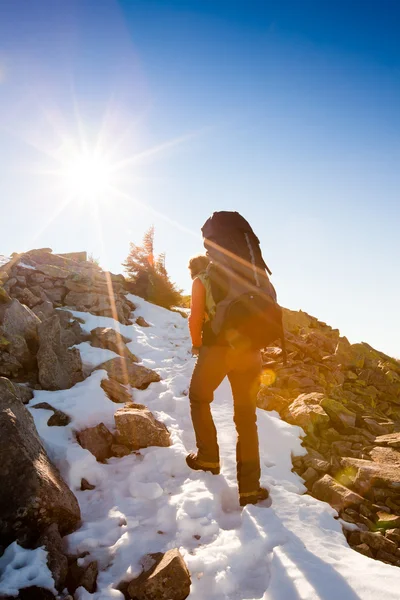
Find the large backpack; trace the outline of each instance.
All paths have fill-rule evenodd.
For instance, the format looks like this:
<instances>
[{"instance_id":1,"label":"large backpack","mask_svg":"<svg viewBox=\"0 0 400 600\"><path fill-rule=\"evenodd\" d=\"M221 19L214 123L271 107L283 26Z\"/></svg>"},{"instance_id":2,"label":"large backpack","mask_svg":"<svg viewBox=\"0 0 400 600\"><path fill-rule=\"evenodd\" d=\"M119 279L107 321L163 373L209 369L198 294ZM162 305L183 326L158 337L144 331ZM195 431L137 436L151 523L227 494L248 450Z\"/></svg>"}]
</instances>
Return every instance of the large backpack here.
<instances>
[{"instance_id":1,"label":"large backpack","mask_svg":"<svg viewBox=\"0 0 400 600\"><path fill-rule=\"evenodd\" d=\"M246 346L261 349L280 339L284 351L284 339L282 321L282 309L278 304L275 290L268 277L271 273L262 256L259 241L248 222L237 212L214 212L202 228L204 244L211 261L207 271L215 304L215 313L211 321L211 327L216 340L220 343L226 343L234 347Z\"/></svg>"}]
</instances>

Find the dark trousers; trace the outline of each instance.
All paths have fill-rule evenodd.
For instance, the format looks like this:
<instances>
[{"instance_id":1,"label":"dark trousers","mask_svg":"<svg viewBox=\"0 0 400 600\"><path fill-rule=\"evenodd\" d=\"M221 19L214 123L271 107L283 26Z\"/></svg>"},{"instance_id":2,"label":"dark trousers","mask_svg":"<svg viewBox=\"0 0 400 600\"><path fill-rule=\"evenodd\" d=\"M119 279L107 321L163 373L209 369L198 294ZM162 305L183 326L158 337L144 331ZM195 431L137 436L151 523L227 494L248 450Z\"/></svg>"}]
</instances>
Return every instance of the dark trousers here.
<instances>
[{"instance_id":1,"label":"dark trousers","mask_svg":"<svg viewBox=\"0 0 400 600\"><path fill-rule=\"evenodd\" d=\"M198 451L198 459L206 466L215 466L219 464L219 449L217 439L217 434L210 407L215 391L227 375L232 388L234 408L234 420L238 436L236 450L239 493L243 496L259 490L260 466L257 425L256 420L256 403L261 371L261 359L259 351L235 351L229 347L217 346L202 346L192 377L189 392L192 418Z\"/></svg>"}]
</instances>

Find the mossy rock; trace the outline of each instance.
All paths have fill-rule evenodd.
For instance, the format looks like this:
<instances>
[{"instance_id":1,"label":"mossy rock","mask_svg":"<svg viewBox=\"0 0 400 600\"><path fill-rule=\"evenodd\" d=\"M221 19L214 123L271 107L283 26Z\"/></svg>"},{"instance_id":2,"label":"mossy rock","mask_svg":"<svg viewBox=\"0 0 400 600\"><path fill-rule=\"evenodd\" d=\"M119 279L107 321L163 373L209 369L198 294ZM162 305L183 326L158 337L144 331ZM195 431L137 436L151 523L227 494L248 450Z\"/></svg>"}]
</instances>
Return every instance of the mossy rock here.
<instances>
[{"instance_id":1,"label":"mossy rock","mask_svg":"<svg viewBox=\"0 0 400 600\"><path fill-rule=\"evenodd\" d=\"M3 287L0 287L0 304L3 303L3 304L7 303L11 301L11 297L9 295Z\"/></svg>"},{"instance_id":2,"label":"mossy rock","mask_svg":"<svg viewBox=\"0 0 400 600\"><path fill-rule=\"evenodd\" d=\"M5 347L9 345L10 343L5 337L0 335L0 347L4 348Z\"/></svg>"},{"instance_id":3,"label":"mossy rock","mask_svg":"<svg viewBox=\"0 0 400 600\"><path fill-rule=\"evenodd\" d=\"M328 397L324 397L320 404L320 405L328 415L335 426L340 428L351 427L355 427L356 418L356 414L345 406L340 402Z\"/></svg>"}]
</instances>

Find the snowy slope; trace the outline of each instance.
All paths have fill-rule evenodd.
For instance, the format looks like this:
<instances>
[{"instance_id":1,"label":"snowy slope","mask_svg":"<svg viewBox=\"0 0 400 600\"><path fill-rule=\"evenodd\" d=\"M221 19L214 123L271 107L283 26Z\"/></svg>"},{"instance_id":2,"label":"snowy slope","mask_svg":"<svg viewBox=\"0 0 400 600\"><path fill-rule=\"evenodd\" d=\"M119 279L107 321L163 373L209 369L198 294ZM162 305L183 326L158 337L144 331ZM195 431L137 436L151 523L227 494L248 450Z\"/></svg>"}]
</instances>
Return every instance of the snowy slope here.
<instances>
[{"instance_id":1,"label":"snowy slope","mask_svg":"<svg viewBox=\"0 0 400 600\"><path fill-rule=\"evenodd\" d=\"M37 391L30 405L45 401L69 414L73 419L68 427L47 427L49 412L41 409L31 411L47 450L76 495L81 506L83 521L82 528L68 537L69 552L79 554L88 553L81 564L98 559L100 570L96 598L124 598L115 586L123 580L130 580L141 572L141 560L145 554L179 547L187 563L192 579L190 600L294 600L298 599L351 600L398 600L400 593L400 569L364 557L349 548L334 510L328 505L303 494L305 489L299 476L291 472L291 452L301 455L304 451L300 444L301 429L282 422L277 413L257 412L262 462L262 482L271 489L272 507L250 506L240 511L237 497L235 453L235 432L232 419L232 402L229 385L225 380L218 390L213 407L221 448L222 474L218 476L190 471L185 462L186 453L195 448L187 392L194 361L191 357L187 323L180 315L149 304L132 295L130 299L138 306L134 316L143 316L153 327L123 326L112 319L76 312L85 322L84 328L88 331L99 326L114 326L133 341L128 344L131 351L140 357L144 365L157 370L163 379L146 390L133 392L135 401L146 404L170 429L173 445L168 448L149 448L122 458L111 458L106 465L98 463L90 453L79 446L73 434L76 430L103 422L112 430L113 416L119 406L108 400L100 386L105 371L95 371L89 378L70 389L57 392ZM92 367L107 359L103 351L83 343L80 347L84 364ZM97 487L92 491L79 491L82 476ZM83 598L90 595L81 587L77 596Z\"/></svg>"}]
</instances>

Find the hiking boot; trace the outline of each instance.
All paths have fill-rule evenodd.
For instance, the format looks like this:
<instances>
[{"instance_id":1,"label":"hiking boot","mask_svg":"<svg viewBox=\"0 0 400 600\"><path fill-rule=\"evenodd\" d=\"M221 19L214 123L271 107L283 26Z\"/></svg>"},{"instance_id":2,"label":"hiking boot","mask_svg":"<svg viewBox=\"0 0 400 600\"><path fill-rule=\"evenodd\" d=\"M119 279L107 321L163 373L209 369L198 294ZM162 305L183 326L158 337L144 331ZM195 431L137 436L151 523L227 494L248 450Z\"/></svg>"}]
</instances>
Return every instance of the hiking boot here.
<instances>
[{"instance_id":1,"label":"hiking boot","mask_svg":"<svg viewBox=\"0 0 400 600\"><path fill-rule=\"evenodd\" d=\"M186 458L186 462L189 467L194 470L199 470L209 472L216 475L220 474L220 466L219 462L209 462L203 461L198 458L197 454L191 452Z\"/></svg>"},{"instance_id":2,"label":"hiking boot","mask_svg":"<svg viewBox=\"0 0 400 600\"><path fill-rule=\"evenodd\" d=\"M269 498L269 492L266 488L260 487L258 491L254 492L247 493L243 493L239 494L240 507L244 507L248 504L256 504L261 501L265 500Z\"/></svg>"}]
</instances>

